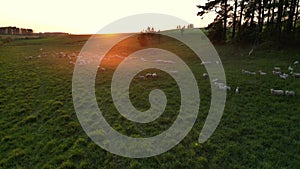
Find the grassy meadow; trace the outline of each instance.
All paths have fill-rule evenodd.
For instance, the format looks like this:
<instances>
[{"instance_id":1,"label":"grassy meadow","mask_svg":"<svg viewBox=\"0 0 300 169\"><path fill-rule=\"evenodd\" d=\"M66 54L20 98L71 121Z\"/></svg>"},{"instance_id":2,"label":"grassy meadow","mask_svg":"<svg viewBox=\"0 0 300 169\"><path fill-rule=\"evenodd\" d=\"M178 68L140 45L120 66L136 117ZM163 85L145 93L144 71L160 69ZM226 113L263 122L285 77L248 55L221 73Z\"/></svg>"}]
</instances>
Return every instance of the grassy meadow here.
<instances>
[{"instance_id":1,"label":"grassy meadow","mask_svg":"<svg viewBox=\"0 0 300 169\"><path fill-rule=\"evenodd\" d=\"M179 144L169 151L157 156L141 159L132 159L118 156L104 150L93 142L83 130L77 118L72 102L72 78L74 66L70 61L75 61L78 54L90 36L72 36L40 38L36 39L19 39L0 46L0 168L133 168L161 168L188 169L192 168L203 169L211 168L215 169L236 168L240 169L253 168L269 169L278 168L294 169L300 167L300 79L294 78L290 76L285 80L273 75L272 71L275 65L281 67L283 71L288 72L288 66L293 65L293 61L300 60L300 48L286 48L278 50L262 45L255 48L252 56L247 55L252 47L232 44L215 46L224 66L228 85L232 88L227 94L226 107L221 121L217 129L207 142L199 145L198 138L210 106L210 82L201 76L206 71L200 60L185 46L178 45L176 41L162 38L160 44L154 43L148 44L143 47L153 47L160 46L177 54L187 63L193 72L198 83L201 99L201 103L197 120L192 130ZM136 78L131 82L130 91L130 97L133 105L140 110L146 110L150 107L148 96L151 90L157 88L162 89L166 94L168 101L165 111L161 117L150 123L144 124L131 122L120 115L114 106L110 93L110 83L115 66L105 67L106 71L99 71L96 80L96 97L102 111L106 119L115 130L132 137L148 137L156 135L169 128L176 118L180 105L180 93L175 81L171 76L158 70L146 70L141 73L152 72L157 72L159 76L156 80L150 79L143 80ZM273 96L270 92L270 88L296 91L296 96ZM258 72L260 70L269 73L264 76L242 74L242 69ZM117 52L136 50L136 46L126 50L126 42L115 47ZM294 68L294 72L300 72L300 65ZM239 85L240 93L236 94L234 90Z\"/></svg>"}]
</instances>

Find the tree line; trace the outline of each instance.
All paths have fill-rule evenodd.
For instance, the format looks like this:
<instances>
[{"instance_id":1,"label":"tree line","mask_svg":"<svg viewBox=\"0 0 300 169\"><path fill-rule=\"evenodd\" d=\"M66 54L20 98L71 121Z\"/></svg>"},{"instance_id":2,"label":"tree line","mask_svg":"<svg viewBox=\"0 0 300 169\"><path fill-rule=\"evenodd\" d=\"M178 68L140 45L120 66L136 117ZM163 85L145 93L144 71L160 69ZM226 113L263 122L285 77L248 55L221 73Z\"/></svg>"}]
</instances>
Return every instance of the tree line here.
<instances>
[{"instance_id":1,"label":"tree line","mask_svg":"<svg viewBox=\"0 0 300 169\"><path fill-rule=\"evenodd\" d=\"M252 42L259 43L262 41L270 40L278 42L294 42L300 39L300 24L299 20L300 16L299 7L299 0L210 0L203 5L196 5L199 9L197 15L203 17L208 13L215 12L216 16L213 23L209 24L207 28L209 31L208 35L212 41L225 42L229 40L235 40L241 42Z\"/></svg>"}]
</instances>

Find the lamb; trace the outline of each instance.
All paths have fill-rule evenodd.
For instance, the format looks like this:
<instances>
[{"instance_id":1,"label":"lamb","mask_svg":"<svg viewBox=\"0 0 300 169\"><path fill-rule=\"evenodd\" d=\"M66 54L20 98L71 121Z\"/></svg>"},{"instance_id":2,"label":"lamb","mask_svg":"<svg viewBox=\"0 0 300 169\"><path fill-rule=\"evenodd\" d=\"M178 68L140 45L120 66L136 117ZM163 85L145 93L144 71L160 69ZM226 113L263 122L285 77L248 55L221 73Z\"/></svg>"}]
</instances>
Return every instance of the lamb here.
<instances>
[{"instance_id":1,"label":"lamb","mask_svg":"<svg viewBox=\"0 0 300 169\"><path fill-rule=\"evenodd\" d=\"M284 95L284 91L282 90L278 90L270 89L272 95L276 95L279 96Z\"/></svg>"},{"instance_id":2,"label":"lamb","mask_svg":"<svg viewBox=\"0 0 300 169\"><path fill-rule=\"evenodd\" d=\"M263 76L267 74L268 73L263 72L260 70L258 71L260 75L264 75Z\"/></svg>"},{"instance_id":3,"label":"lamb","mask_svg":"<svg viewBox=\"0 0 300 169\"><path fill-rule=\"evenodd\" d=\"M294 91L290 91L286 90L285 93L285 95L290 96L295 96L295 92Z\"/></svg>"}]
</instances>

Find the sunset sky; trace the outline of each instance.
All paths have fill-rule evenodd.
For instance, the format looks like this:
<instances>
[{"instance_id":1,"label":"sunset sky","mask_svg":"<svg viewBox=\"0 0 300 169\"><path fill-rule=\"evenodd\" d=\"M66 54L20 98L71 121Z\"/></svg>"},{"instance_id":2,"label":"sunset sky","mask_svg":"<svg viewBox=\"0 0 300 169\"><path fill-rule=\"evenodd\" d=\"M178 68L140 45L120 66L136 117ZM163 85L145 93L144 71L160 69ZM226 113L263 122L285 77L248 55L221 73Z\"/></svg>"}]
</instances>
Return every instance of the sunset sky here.
<instances>
[{"instance_id":1,"label":"sunset sky","mask_svg":"<svg viewBox=\"0 0 300 169\"><path fill-rule=\"evenodd\" d=\"M127 16L144 13L160 13L175 16L195 25L197 27L202 27L206 26L213 20L214 16L208 16L202 20L198 17L196 15L198 11L196 5L200 4L204 4L207 0L181 0L177 1L171 0L109 0L105 1L101 0L80 0L76 1L72 0L25 0L11 1L7 0L1 2L0 19L0 27L9 26L15 26L25 28L31 28L36 32L66 32L76 34L88 34L95 33L100 29L110 23ZM171 29L176 28L176 24L171 28L158 28L161 29Z\"/></svg>"}]
</instances>

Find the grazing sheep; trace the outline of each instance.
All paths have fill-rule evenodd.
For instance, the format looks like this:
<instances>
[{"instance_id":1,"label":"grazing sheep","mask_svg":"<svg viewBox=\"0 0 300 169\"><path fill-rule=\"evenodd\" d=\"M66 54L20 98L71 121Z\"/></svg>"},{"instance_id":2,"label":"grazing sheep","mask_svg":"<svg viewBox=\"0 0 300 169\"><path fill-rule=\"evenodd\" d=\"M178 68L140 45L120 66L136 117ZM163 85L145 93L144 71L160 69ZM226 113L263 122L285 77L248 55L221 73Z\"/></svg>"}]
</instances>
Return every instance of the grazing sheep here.
<instances>
[{"instance_id":1,"label":"grazing sheep","mask_svg":"<svg viewBox=\"0 0 300 169\"><path fill-rule=\"evenodd\" d=\"M256 75L256 72L252 72L242 69L242 72L243 74Z\"/></svg>"},{"instance_id":2,"label":"grazing sheep","mask_svg":"<svg viewBox=\"0 0 300 169\"><path fill-rule=\"evenodd\" d=\"M147 78L151 78L152 76L152 74L150 73L148 73L144 76Z\"/></svg>"},{"instance_id":3,"label":"grazing sheep","mask_svg":"<svg viewBox=\"0 0 300 169\"><path fill-rule=\"evenodd\" d=\"M275 65L274 70L277 71L281 71L281 68L280 67L276 67Z\"/></svg>"},{"instance_id":4,"label":"grazing sheep","mask_svg":"<svg viewBox=\"0 0 300 169\"><path fill-rule=\"evenodd\" d=\"M292 73L292 75L296 78L300 78L300 73Z\"/></svg>"},{"instance_id":5,"label":"grazing sheep","mask_svg":"<svg viewBox=\"0 0 300 169\"><path fill-rule=\"evenodd\" d=\"M253 47L249 52L248 54L249 56L252 55L252 54L254 50Z\"/></svg>"},{"instance_id":6,"label":"grazing sheep","mask_svg":"<svg viewBox=\"0 0 300 169\"><path fill-rule=\"evenodd\" d=\"M235 92L237 95L240 91L239 87L238 87L235 89Z\"/></svg>"},{"instance_id":7,"label":"grazing sheep","mask_svg":"<svg viewBox=\"0 0 300 169\"><path fill-rule=\"evenodd\" d=\"M285 93L285 95L290 96L295 96L295 92L294 91L290 91L286 90Z\"/></svg>"},{"instance_id":8,"label":"grazing sheep","mask_svg":"<svg viewBox=\"0 0 300 169\"><path fill-rule=\"evenodd\" d=\"M222 90L226 90L230 91L231 89L231 87L224 84L225 83L214 82L214 83L216 86L217 87Z\"/></svg>"},{"instance_id":9,"label":"grazing sheep","mask_svg":"<svg viewBox=\"0 0 300 169\"><path fill-rule=\"evenodd\" d=\"M158 78L157 73L152 73L152 78L157 78L157 76Z\"/></svg>"},{"instance_id":10,"label":"grazing sheep","mask_svg":"<svg viewBox=\"0 0 300 169\"><path fill-rule=\"evenodd\" d=\"M283 79L287 79L289 75L284 73L278 76Z\"/></svg>"},{"instance_id":11,"label":"grazing sheep","mask_svg":"<svg viewBox=\"0 0 300 169\"><path fill-rule=\"evenodd\" d=\"M178 74L178 71L170 71L171 74Z\"/></svg>"},{"instance_id":12,"label":"grazing sheep","mask_svg":"<svg viewBox=\"0 0 300 169\"><path fill-rule=\"evenodd\" d=\"M299 63L299 61L295 61L294 64L294 66L297 66Z\"/></svg>"},{"instance_id":13,"label":"grazing sheep","mask_svg":"<svg viewBox=\"0 0 300 169\"><path fill-rule=\"evenodd\" d=\"M247 71L243 69L242 68L242 73L245 74L249 74L249 71Z\"/></svg>"},{"instance_id":14,"label":"grazing sheep","mask_svg":"<svg viewBox=\"0 0 300 169\"><path fill-rule=\"evenodd\" d=\"M276 96L284 95L284 91L282 90L278 90L270 89L272 95L278 95Z\"/></svg>"},{"instance_id":15,"label":"grazing sheep","mask_svg":"<svg viewBox=\"0 0 300 169\"><path fill-rule=\"evenodd\" d=\"M209 64L213 63L210 61L202 61L201 65Z\"/></svg>"},{"instance_id":16,"label":"grazing sheep","mask_svg":"<svg viewBox=\"0 0 300 169\"><path fill-rule=\"evenodd\" d=\"M218 81L218 79L213 79L212 82L214 83Z\"/></svg>"},{"instance_id":17,"label":"grazing sheep","mask_svg":"<svg viewBox=\"0 0 300 169\"><path fill-rule=\"evenodd\" d=\"M293 72L294 69L290 66L289 65L288 70L291 72Z\"/></svg>"},{"instance_id":18,"label":"grazing sheep","mask_svg":"<svg viewBox=\"0 0 300 169\"><path fill-rule=\"evenodd\" d=\"M258 71L260 75L264 75L263 76L267 74L268 73L263 72L260 70Z\"/></svg>"},{"instance_id":19,"label":"grazing sheep","mask_svg":"<svg viewBox=\"0 0 300 169\"><path fill-rule=\"evenodd\" d=\"M281 72L279 71L273 71L275 70L271 71L274 73L272 74L277 76L281 75Z\"/></svg>"},{"instance_id":20,"label":"grazing sheep","mask_svg":"<svg viewBox=\"0 0 300 169\"><path fill-rule=\"evenodd\" d=\"M210 76L206 73L203 73L203 77L204 79L208 79L209 77Z\"/></svg>"},{"instance_id":21,"label":"grazing sheep","mask_svg":"<svg viewBox=\"0 0 300 169\"><path fill-rule=\"evenodd\" d=\"M139 75L138 78L142 80L145 80L147 78L145 76L141 75Z\"/></svg>"}]
</instances>

